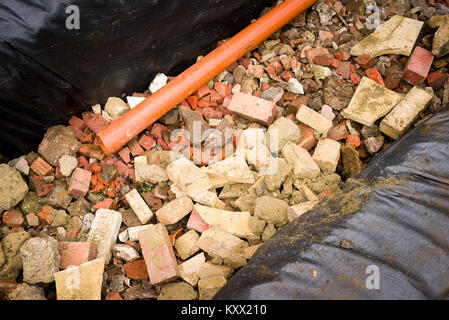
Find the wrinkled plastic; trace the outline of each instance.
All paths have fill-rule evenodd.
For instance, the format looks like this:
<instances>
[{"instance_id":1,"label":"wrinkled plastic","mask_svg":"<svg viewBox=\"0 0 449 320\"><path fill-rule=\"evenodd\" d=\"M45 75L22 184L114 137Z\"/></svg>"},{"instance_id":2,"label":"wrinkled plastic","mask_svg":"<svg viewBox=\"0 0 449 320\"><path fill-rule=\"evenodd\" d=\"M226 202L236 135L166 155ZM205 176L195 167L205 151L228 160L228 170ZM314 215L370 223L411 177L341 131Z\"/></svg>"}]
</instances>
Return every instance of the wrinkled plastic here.
<instances>
[{"instance_id":1,"label":"wrinkled plastic","mask_svg":"<svg viewBox=\"0 0 449 320\"><path fill-rule=\"evenodd\" d=\"M176 75L195 62L197 56L213 49L216 41L233 35L249 24L272 1L264 0L169 0L129 0L123 1L59 0L52 1L36 0L24 1L2 0L0 7L0 154L14 156L36 149L46 129L50 126L67 122L71 116L90 109L92 105L105 102L108 97L145 91L156 73L163 72L169 75ZM72 12L65 13L68 5L77 5L80 11L80 29L66 29L66 20Z\"/></svg>"},{"instance_id":2,"label":"wrinkled plastic","mask_svg":"<svg viewBox=\"0 0 449 320\"><path fill-rule=\"evenodd\" d=\"M284 227L260 247L246 266L239 270L217 294L214 299L449 299L449 110L437 115L412 130L372 160L357 178L347 183L342 194L322 202L312 210ZM343 239L352 241L353 249L342 248L340 244ZM376 274L380 275L377 283Z\"/></svg>"}]
</instances>

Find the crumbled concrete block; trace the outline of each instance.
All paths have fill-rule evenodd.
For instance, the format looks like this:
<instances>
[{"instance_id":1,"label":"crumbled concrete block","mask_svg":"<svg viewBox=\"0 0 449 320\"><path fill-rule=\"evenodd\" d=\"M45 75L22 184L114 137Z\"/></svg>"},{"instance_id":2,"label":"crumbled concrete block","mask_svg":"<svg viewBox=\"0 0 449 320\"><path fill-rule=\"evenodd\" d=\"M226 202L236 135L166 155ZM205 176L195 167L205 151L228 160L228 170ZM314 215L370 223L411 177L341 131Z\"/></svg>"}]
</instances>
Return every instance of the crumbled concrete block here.
<instances>
[{"instance_id":1,"label":"crumbled concrete block","mask_svg":"<svg viewBox=\"0 0 449 320\"><path fill-rule=\"evenodd\" d=\"M271 124L277 111L277 107L275 103L264 99L255 97L251 95L239 92L234 94L228 109L232 113L234 113L239 115L250 120L259 122L267 126Z\"/></svg>"},{"instance_id":2,"label":"crumbled concrete block","mask_svg":"<svg viewBox=\"0 0 449 320\"><path fill-rule=\"evenodd\" d=\"M230 277L234 272L234 268L230 266L226 265L217 265L211 262L212 261L207 261L202 265L200 269L199 274L200 279L217 276L222 276L229 280Z\"/></svg>"},{"instance_id":3,"label":"crumbled concrete block","mask_svg":"<svg viewBox=\"0 0 449 320\"><path fill-rule=\"evenodd\" d=\"M176 250L176 251L183 261L184 260L185 260L194 254L199 251L199 249L196 244L200 236L198 234L195 230L190 230L175 240L175 242L174 246Z\"/></svg>"},{"instance_id":4,"label":"crumbled concrete block","mask_svg":"<svg viewBox=\"0 0 449 320\"><path fill-rule=\"evenodd\" d=\"M10 161L8 164L9 165L15 168L19 171L25 175L28 175L30 170L30 168L24 156L22 156L18 158Z\"/></svg>"},{"instance_id":5,"label":"crumbled concrete block","mask_svg":"<svg viewBox=\"0 0 449 320\"><path fill-rule=\"evenodd\" d=\"M168 78L165 74L161 73L157 73L155 77L151 83L149 87L150 92L154 94L157 91L166 85Z\"/></svg>"},{"instance_id":6,"label":"crumbled concrete block","mask_svg":"<svg viewBox=\"0 0 449 320\"><path fill-rule=\"evenodd\" d=\"M260 128L249 128L244 130L243 130L239 138L237 148L238 149L244 148L245 149L251 149L259 145L263 145L265 144L265 140L266 134L264 130Z\"/></svg>"},{"instance_id":7,"label":"crumbled concrete block","mask_svg":"<svg viewBox=\"0 0 449 320\"><path fill-rule=\"evenodd\" d=\"M96 244L98 249L97 253L97 257L103 257L107 265L110 261L111 255L111 246L116 243L117 238L121 224L122 220L122 215L118 212L113 210L105 209L98 209L95 214L95 218L92 224L88 235L87 240Z\"/></svg>"},{"instance_id":8,"label":"crumbled concrete block","mask_svg":"<svg viewBox=\"0 0 449 320\"><path fill-rule=\"evenodd\" d=\"M413 85L418 85L422 83L426 79L432 64L434 58L433 54L429 51L421 47L417 46L414 50L408 61L404 70L403 76L403 80Z\"/></svg>"},{"instance_id":9,"label":"crumbled concrete block","mask_svg":"<svg viewBox=\"0 0 449 320\"><path fill-rule=\"evenodd\" d=\"M202 252L184 262L179 265L180 275L181 273L181 278L188 283L193 286L196 286L200 277L200 270L203 265L206 261L205 254Z\"/></svg>"},{"instance_id":10,"label":"crumbled concrete block","mask_svg":"<svg viewBox=\"0 0 449 320\"><path fill-rule=\"evenodd\" d=\"M140 256L138 252L132 247L125 244L116 244L112 246L112 252L114 256L127 262L131 262L136 260L140 258Z\"/></svg>"},{"instance_id":11,"label":"crumbled concrete block","mask_svg":"<svg viewBox=\"0 0 449 320\"><path fill-rule=\"evenodd\" d=\"M331 121L312 109L304 105L301 105L296 114L296 119L315 130L317 133L322 134L327 132L332 126L332 121Z\"/></svg>"},{"instance_id":12,"label":"crumbled concrete block","mask_svg":"<svg viewBox=\"0 0 449 320\"><path fill-rule=\"evenodd\" d=\"M254 254L257 250L262 244L258 244L256 245L252 245L246 248L245 252L245 256L247 260L251 259Z\"/></svg>"},{"instance_id":13,"label":"crumbled concrete block","mask_svg":"<svg viewBox=\"0 0 449 320\"><path fill-rule=\"evenodd\" d=\"M76 157L74 156L67 155L63 155L59 160L60 171L62 175L66 177L70 176L72 172L78 165L78 161Z\"/></svg>"},{"instance_id":14,"label":"crumbled concrete block","mask_svg":"<svg viewBox=\"0 0 449 320\"><path fill-rule=\"evenodd\" d=\"M86 262L78 266L74 266L62 271L55 273L56 291L58 301L59 300L101 300L101 293L103 278L103 273L105 264L104 257L99 258Z\"/></svg>"},{"instance_id":15,"label":"crumbled concrete block","mask_svg":"<svg viewBox=\"0 0 449 320\"><path fill-rule=\"evenodd\" d=\"M290 141L294 143L298 143L300 139L300 131L298 126L291 120L284 117L281 117L272 123L269 127L266 134L266 140L269 147L272 153L278 154L285 144L286 142Z\"/></svg>"},{"instance_id":16,"label":"crumbled concrete block","mask_svg":"<svg viewBox=\"0 0 449 320\"><path fill-rule=\"evenodd\" d=\"M76 197L84 197L88 191L89 189L92 174L93 173L89 171L78 167L73 171L70 181L68 193L73 196Z\"/></svg>"},{"instance_id":17,"label":"crumbled concrete block","mask_svg":"<svg viewBox=\"0 0 449 320\"><path fill-rule=\"evenodd\" d=\"M139 156L134 158L134 165L136 181L141 182L147 181L153 183L157 183L169 180L169 178L164 168L154 164L147 164L147 156Z\"/></svg>"},{"instance_id":18,"label":"crumbled concrete block","mask_svg":"<svg viewBox=\"0 0 449 320\"><path fill-rule=\"evenodd\" d=\"M236 268L247 264L244 253L245 249L248 245L248 243L229 233L217 227L210 227L209 229L203 232L196 245L202 250L206 252L213 257L219 257L223 259L225 264L228 264Z\"/></svg>"},{"instance_id":19,"label":"crumbled concrete block","mask_svg":"<svg viewBox=\"0 0 449 320\"><path fill-rule=\"evenodd\" d=\"M372 33L357 44L350 51L351 55L358 56L365 54L368 54L373 57L376 57L381 55L394 54L410 56L411 52L418 37L424 22L396 15L381 25Z\"/></svg>"},{"instance_id":20,"label":"crumbled concrete block","mask_svg":"<svg viewBox=\"0 0 449 320\"><path fill-rule=\"evenodd\" d=\"M198 167L191 161L183 157L181 157L167 166L166 172L171 181L182 188L188 195L192 197L199 193L203 192L208 190L209 182L209 178L206 172Z\"/></svg>"},{"instance_id":21,"label":"crumbled concrete block","mask_svg":"<svg viewBox=\"0 0 449 320\"><path fill-rule=\"evenodd\" d=\"M138 234L142 231L146 229L150 228L150 225L141 225L143 226L139 226L131 227L127 229L130 242L131 241L138 241Z\"/></svg>"},{"instance_id":22,"label":"crumbled concrete block","mask_svg":"<svg viewBox=\"0 0 449 320\"><path fill-rule=\"evenodd\" d=\"M215 277L210 277L201 279L198 281L199 299L200 300L211 300L216 293L226 284L227 280L222 276L213 276Z\"/></svg>"},{"instance_id":23,"label":"crumbled concrete block","mask_svg":"<svg viewBox=\"0 0 449 320\"><path fill-rule=\"evenodd\" d=\"M275 198L268 196L262 196L256 200L254 212L254 215L262 219L268 223L274 224L275 226L280 227L284 225L288 222L287 215L288 204L283 200Z\"/></svg>"},{"instance_id":24,"label":"crumbled concrete block","mask_svg":"<svg viewBox=\"0 0 449 320\"><path fill-rule=\"evenodd\" d=\"M6 164L0 164L0 212L11 209L19 203L26 195L28 191L28 186L23 179L20 173L15 169L10 167Z\"/></svg>"},{"instance_id":25,"label":"crumbled concrete block","mask_svg":"<svg viewBox=\"0 0 449 320\"><path fill-rule=\"evenodd\" d=\"M157 224L155 225L151 225L139 233L139 241L148 271L150 281L153 285L178 278L181 275L178 267L176 258L174 254L166 228L161 224Z\"/></svg>"},{"instance_id":26,"label":"crumbled concrete block","mask_svg":"<svg viewBox=\"0 0 449 320\"><path fill-rule=\"evenodd\" d=\"M10 300L47 300L44 293L44 289L42 287L29 285L26 283L21 283L17 285L17 286L8 296L9 301Z\"/></svg>"},{"instance_id":27,"label":"crumbled concrete block","mask_svg":"<svg viewBox=\"0 0 449 320\"><path fill-rule=\"evenodd\" d=\"M273 191L278 190L285 181L292 171L292 167L285 159L281 158L273 158L273 170L267 174L264 178L264 182L269 191Z\"/></svg>"},{"instance_id":28,"label":"crumbled concrete block","mask_svg":"<svg viewBox=\"0 0 449 320\"><path fill-rule=\"evenodd\" d=\"M61 258L58 251L58 243L55 239L50 237L46 238L35 237L26 241L20 249L20 254L23 264L23 280L28 283L32 284L37 283L49 283L54 281L54 273L59 271L59 267Z\"/></svg>"},{"instance_id":29,"label":"crumbled concrete block","mask_svg":"<svg viewBox=\"0 0 449 320\"><path fill-rule=\"evenodd\" d=\"M367 77L363 77L358 87L347 108L343 110L341 114L346 118L350 119L367 126L372 126L376 120L386 115L399 101L403 99L402 95L386 88Z\"/></svg>"},{"instance_id":30,"label":"crumbled concrete block","mask_svg":"<svg viewBox=\"0 0 449 320\"><path fill-rule=\"evenodd\" d=\"M262 176L239 197L234 203L240 210L245 211L254 212L255 202L258 196L267 195L266 187L264 181L264 177Z\"/></svg>"},{"instance_id":31,"label":"crumbled concrete block","mask_svg":"<svg viewBox=\"0 0 449 320\"><path fill-rule=\"evenodd\" d=\"M199 204L195 204L194 209L206 223L211 227L218 227L231 234L241 238L255 237L260 236L261 232L257 234L255 231L262 229L263 230L265 223L256 218L251 216L250 212L237 212L222 210L204 206Z\"/></svg>"},{"instance_id":32,"label":"crumbled concrete block","mask_svg":"<svg viewBox=\"0 0 449 320\"><path fill-rule=\"evenodd\" d=\"M177 282L175 283L168 283L162 286L161 291L157 299L158 300L198 300L198 294L195 290L191 285L184 282Z\"/></svg>"},{"instance_id":33,"label":"crumbled concrete block","mask_svg":"<svg viewBox=\"0 0 449 320\"><path fill-rule=\"evenodd\" d=\"M285 159L292 167L294 175L301 178L310 178L312 179L318 176L320 172L320 168L319 167L312 158L307 150L292 143L288 141L283 148L281 152L282 155Z\"/></svg>"},{"instance_id":34,"label":"crumbled concrete block","mask_svg":"<svg viewBox=\"0 0 449 320\"><path fill-rule=\"evenodd\" d=\"M387 116L380 122L380 130L387 135L397 140L401 135L403 135L416 119L420 112L425 109L432 98L432 94L428 93L428 92L417 87L413 87L407 94L403 100L399 102Z\"/></svg>"},{"instance_id":35,"label":"crumbled concrete block","mask_svg":"<svg viewBox=\"0 0 449 320\"><path fill-rule=\"evenodd\" d=\"M287 213L288 221L290 222L299 217L305 213L313 208L317 203L317 201L308 201L290 207L288 208Z\"/></svg>"},{"instance_id":36,"label":"crumbled concrete block","mask_svg":"<svg viewBox=\"0 0 449 320\"><path fill-rule=\"evenodd\" d=\"M66 269L71 266L78 266L84 263L92 260L96 258L97 254L97 247L95 243L87 242L59 242L58 247L59 253L61 257L59 268L62 269Z\"/></svg>"},{"instance_id":37,"label":"crumbled concrete block","mask_svg":"<svg viewBox=\"0 0 449 320\"><path fill-rule=\"evenodd\" d=\"M125 195L126 200L138 218L141 223L144 224L148 222L153 216L153 214L151 210L135 188Z\"/></svg>"},{"instance_id":38,"label":"crumbled concrete block","mask_svg":"<svg viewBox=\"0 0 449 320\"><path fill-rule=\"evenodd\" d=\"M105 105L104 110L106 112L112 117L118 117L130 110L130 108L128 104L127 104L121 99L117 97L109 97Z\"/></svg>"},{"instance_id":39,"label":"crumbled concrete block","mask_svg":"<svg viewBox=\"0 0 449 320\"><path fill-rule=\"evenodd\" d=\"M20 254L20 249L25 242L30 238L30 234L25 231L20 231L7 234L1 241L1 245L4 256L4 261L3 265L0 269L0 279L6 278L11 279L16 279L22 269L22 260Z\"/></svg>"},{"instance_id":40,"label":"crumbled concrete block","mask_svg":"<svg viewBox=\"0 0 449 320\"><path fill-rule=\"evenodd\" d=\"M38 153L41 154L48 163L53 166L58 166L58 160L65 154L73 156L80 150L81 144L78 140L75 130L71 127L66 127L62 125L55 125L57 126L50 127L45 134L43 139L40 144L38 148Z\"/></svg>"},{"instance_id":41,"label":"crumbled concrete block","mask_svg":"<svg viewBox=\"0 0 449 320\"><path fill-rule=\"evenodd\" d=\"M220 200L221 199L228 199L237 198L240 196L251 187L251 184L246 184L236 183L238 184L226 185L225 185L219 195Z\"/></svg>"},{"instance_id":42,"label":"crumbled concrete block","mask_svg":"<svg viewBox=\"0 0 449 320\"><path fill-rule=\"evenodd\" d=\"M182 196L184 197L177 198L169 202L156 212L156 215L159 222L165 225L173 224L177 222L183 218L190 213L193 209L193 203L191 199L186 196Z\"/></svg>"},{"instance_id":43,"label":"crumbled concrete block","mask_svg":"<svg viewBox=\"0 0 449 320\"><path fill-rule=\"evenodd\" d=\"M145 101L145 97L141 97L127 96L127 101L130 108L131 109L132 109L142 102L144 99Z\"/></svg>"},{"instance_id":44,"label":"crumbled concrete block","mask_svg":"<svg viewBox=\"0 0 449 320\"><path fill-rule=\"evenodd\" d=\"M220 200L217 195L216 192L209 191L205 191L203 192L198 194L193 197L194 201L204 205L219 209L224 209L226 205L225 204L225 203Z\"/></svg>"},{"instance_id":45,"label":"crumbled concrete block","mask_svg":"<svg viewBox=\"0 0 449 320\"><path fill-rule=\"evenodd\" d=\"M434 35L433 39L432 48L432 52L435 56L439 57L443 57L445 55L449 53L449 15L435 15L431 17L427 20L427 24L432 28L438 28Z\"/></svg>"},{"instance_id":46,"label":"crumbled concrete block","mask_svg":"<svg viewBox=\"0 0 449 320\"><path fill-rule=\"evenodd\" d=\"M213 176L226 179L238 183L255 183L254 177L252 173L243 157L237 156L231 156L223 160L210 165L205 169L207 173Z\"/></svg>"},{"instance_id":47,"label":"crumbled concrete block","mask_svg":"<svg viewBox=\"0 0 449 320\"><path fill-rule=\"evenodd\" d=\"M341 145L337 141L330 139L320 139L316 147L312 158L318 165L322 171L322 172L331 173L335 172L338 162L340 158L340 149Z\"/></svg>"}]
</instances>

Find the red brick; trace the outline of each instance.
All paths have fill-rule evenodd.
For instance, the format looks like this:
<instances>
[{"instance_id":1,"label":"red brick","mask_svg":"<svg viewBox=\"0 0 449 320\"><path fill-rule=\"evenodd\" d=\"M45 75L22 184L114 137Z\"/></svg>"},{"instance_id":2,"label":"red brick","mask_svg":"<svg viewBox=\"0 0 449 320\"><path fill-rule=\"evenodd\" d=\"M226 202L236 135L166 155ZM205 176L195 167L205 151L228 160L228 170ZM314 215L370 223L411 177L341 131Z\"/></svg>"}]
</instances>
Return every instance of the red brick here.
<instances>
[{"instance_id":1,"label":"red brick","mask_svg":"<svg viewBox=\"0 0 449 320\"><path fill-rule=\"evenodd\" d=\"M429 51L421 47L417 46L414 50L408 61L404 71L403 79L413 85L418 85L422 83L426 78L432 64L434 58L433 54Z\"/></svg>"},{"instance_id":2,"label":"red brick","mask_svg":"<svg viewBox=\"0 0 449 320\"><path fill-rule=\"evenodd\" d=\"M322 191L322 192L318 194L318 198L321 200L322 200L330 196L333 193L330 191L331 190L327 188Z\"/></svg>"},{"instance_id":3,"label":"red brick","mask_svg":"<svg viewBox=\"0 0 449 320\"><path fill-rule=\"evenodd\" d=\"M97 245L92 242L58 242L58 248L61 258L60 265L60 269L65 269L71 266L78 266L83 263L93 260L97 257Z\"/></svg>"},{"instance_id":4,"label":"red brick","mask_svg":"<svg viewBox=\"0 0 449 320\"><path fill-rule=\"evenodd\" d=\"M79 153L84 156L92 158L99 160L102 160L105 156L105 155L99 146L92 144L83 144L79 150Z\"/></svg>"},{"instance_id":5,"label":"red brick","mask_svg":"<svg viewBox=\"0 0 449 320\"><path fill-rule=\"evenodd\" d=\"M357 63L365 70L374 66L375 61L373 57L367 54L362 54L364 55L359 56L354 59L356 63Z\"/></svg>"},{"instance_id":6,"label":"red brick","mask_svg":"<svg viewBox=\"0 0 449 320\"><path fill-rule=\"evenodd\" d=\"M72 228L71 230L67 231L66 236L66 237L74 239L76 239L78 235L80 232L80 228Z\"/></svg>"},{"instance_id":7,"label":"red brick","mask_svg":"<svg viewBox=\"0 0 449 320\"><path fill-rule=\"evenodd\" d=\"M307 50L306 55L309 62L310 63L314 63L315 56L316 57L321 55L325 55L329 54L329 51L325 48L309 48L311 49Z\"/></svg>"},{"instance_id":8,"label":"red brick","mask_svg":"<svg viewBox=\"0 0 449 320\"><path fill-rule=\"evenodd\" d=\"M129 163L131 159L130 158L130 151L128 147L125 147L119 152L118 153L121 158L125 163Z\"/></svg>"},{"instance_id":9,"label":"red brick","mask_svg":"<svg viewBox=\"0 0 449 320\"><path fill-rule=\"evenodd\" d=\"M251 63L251 59L249 58L240 58L238 61L238 63L246 69L247 68L248 68Z\"/></svg>"},{"instance_id":10,"label":"red brick","mask_svg":"<svg viewBox=\"0 0 449 320\"><path fill-rule=\"evenodd\" d=\"M144 150L142 148L139 144L136 138L132 138L128 143L128 146L131 153L134 157L137 156L142 155L144 154Z\"/></svg>"},{"instance_id":11,"label":"red brick","mask_svg":"<svg viewBox=\"0 0 449 320\"><path fill-rule=\"evenodd\" d=\"M158 210L162 207L162 203L161 199L157 198L152 192L147 192L143 194L143 198L153 213L154 212Z\"/></svg>"},{"instance_id":12,"label":"red brick","mask_svg":"<svg viewBox=\"0 0 449 320\"><path fill-rule=\"evenodd\" d=\"M23 217L21 213L22 212L13 211L9 211L3 214L3 221L7 226L12 228L15 227L20 227L24 221Z\"/></svg>"},{"instance_id":13,"label":"red brick","mask_svg":"<svg viewBox=\"0 0 449 320\"><path fill-rule=\"evenodd\" d=\"M86 127L84 121L81 119L75 116L72 116L72 117L68 122L71 127L79 129L81 131L83 131L85 128Z\"/></svg>"},{"instance_id":14,"label":"red brick","mask_svg":"<svg viewBox=\"0 0 449 320\"><path fill-rule=\"evenodd\" d=\"M205 231L209 228L209 226L201 217L197 212L196 210L193 210L191 214L187 223L187 228L190 229L194 230L201 233Z\"/></svg>"},{"instance_id":15,"label":"red brick","mask_svg":"<svg viewBox=\"0 0 449 320\"><path fill-rule=\"evenodd\" d=\"M351 63L348 61L340 61L337 68L336 68L335 72L343 77L343 78L348 79L350 78L351 72Z\"/></svg>"},{"instance_id":16,"label":"red brick","mask_svg":"<svg viewBox=\"0 0 449 320\"><path fill-rule=\"evenodd\" d=\"M336 125L335 125L328 130L327 134L327 138L335 140L342 140L347 138L349 134L348 130L346 126L345 120L343 120L343 121Z\"/></svg>"},{"instance_id":17,"label":"red brick","mask_svg":"<svg viewBox=\"0 0 449 320\"><path fill-rule=\"evenodd\" d=\"M48 205L44 205L42 208L41 212L38 213L38 217L47 224L51 224L53 217L57 210Z\"/></svg>"},{"instance_id":18,"label":"red brick","mask_svg":"<svg viewBox=\"0 0 449 320\"><path fill-rule=\"evenodd\" d=\"M386 87L391 90L392 90L398 87L403 76L403 72L398 70L394 70L388 74L387 75L385 78L384 82Z\"/></svg>"},{"instance_id":19,"label":"red brick","mask_svg":"<svg viewBox=\"0 0 449 320\"><path fill-rule=\"evenodd\" d=\"M76 168L73 173L70 182L68 194L72 195L75 197L84 197L88 191L89 190L90 182L92 174L90 171L84 169L78 168Z\"/></svg>"},{"instance_id":20,"label":"red brick","mask_svg":"<svg viewBox=\"0 0 449 320\"><path fill-rule=\"evenodd\" d=\"M202 108L202 114L203 116L207 121L212 118L213 119L221 119L222 117L222 113L219 111L213 109L209 107L205 107L207 108Z\"/></svg>"},{"instance_id":21,"label":"red brick","mask_svg":"<svg viewBox=\"0 0 449 320\"><path fill-rule=\"evenodd\" d=\"M359 147L361 142L360 141L360 136L357 134L349 134L346 140L346 145L351 145L355 147L355 148Z\"/></svg>"},{"instance_id":22,"label":"red brick","mask_svg":"<svg viewBox=\"0 0 449 320\"><path fill-rule=\"evenodd\" d=\"M218 93L219 94L223 97L225 97L229 95L229 91L227 85L225 83L221 82L215 82L214 84L214 88Z\"/></svg>"},{"instance_id":23,"label":"red brick","mask_svg":"<svg viewBox=\"0 0 449 320\"><path fill-rule=\"evenodd\" d=\"M54 168L47 163L46 161L39 157L31 164L30 168L33 170L33 171L41 176L46 176L50 174L50 173L54 171Z\"/></svg>"},{"instance_id":24,"label":"red brick","mask_svg":"<svg viewBox=\"0 0 449 320\"><path fill-rule=\"evenodd\" d=\"M101 115L99 114L95 114L93 117L86 121L86 123L87 127L97 134L102 130L108 125L108 123L105 118Z\"/></svg>"},{"instance_id":25,"label":"red brick","mask_svg":"<svg viewBox=\"0 0 449 320\"><path fill-rule=\"evenodd\" d=\"M314 136L314 130L311 128L301 123L298 125L300 132L300 141L298 142L298 146L305 148L306 150L310 150L317 145L318 141Z\"/></svg>"},{"instance_id":26,"label":"red brick","mask_svg":"<svg viewBox=\"0 0 449 320\"><path fill-rule=\"evenodd\" d=\"M129 279L136 280L145 280L149 277L146 264L144 259L140 259L135 261L124 264L126 275Z\"/></svg>"},{"instance_id":27,"label":"red brick","mask_svg":"<svg viewBox=\"0 0 449 320\"><path fill-rule=\"evenodd\" d=\"M162 138L162 134L163 132L168 130L169 129L165 126L159 123L154 123L151 130L151 134L155 139Z\"/></svg>"},{"instance_id":28,"label":"red brick","mask_svg":"<svg viewBox=\"0 0 449 320\"><path fill-rule=\"evenodd\" d=\"M33 176L32 176L31 180L35 188L36 192L39 197L42 197L48 194L53 187L55 185L51 184L48 184L44 183L43 179L41 176L35 175Z\"/></svg>"},{"instance_id":29,"label":"red brick","mask_svg":"<svg viewBox=\"0 0 449 320\"><path fill-rule=\"evenodd\" d=\"M149 150L156 145L156 143L154 139L149 136L144 134L145 135L142 135L139 141L139 144L144 148L147 150Z\"/></svg>"},{"instance_id":30,"label":"red brick","mask_svg":"<svg viewBox=\"0 0 449 320\"><path fill-rule=\"evenodd\" d=\"M448 79L449 78L449 74L440 73L432 72L433 73L429 73L427 77L427 83L435 90L439 89Z\"/></svg>"},{"instance_id":31,"label":"red brick","mask_svg":"<svg viewBox=\"0 0 449 320\"><path fill-rule=\"evenodd\" d=\"M350 77L351 81L354 85L358 85L360 83L361 79L357 74L353 73L351 73Z\"/></svg>"},{"instance_id":32,"label":"red brick","mask_svg":"<svg viewBox=\"0 0 449 320\"><path fill-rule=\"evenodd\" d=\"M123 299L118 292L110 292L112 293L108 293L105 299L106 300L123 300Z\"/></svg>"},{"instance_id":33,"label":"red brick","mask_svg":"<svg viewBox=\"0 0 449 320\"><path fill-rule=\"evenodd\" d=\"M385 86L383 79L381 75L377 69L375 68L370 68L365 71L367 76L368 77L372 80L380 84L381 85Z\"/></svg>"},{"instance_id":34,"label":"red brick","mask_svg":"<svg viewBox=\"0 0 449 320\"><path fill-rule=\"evenodd\" d=\"M6 279L0 279L0 292L7 294L11 293L17 286L15 279L8 279L4 278Z\"/></svg>"},{"instance_id":35,"label":"red brick","mask_svg":"<svg viewBox=\"0 0 449 320\"><path fill-rule=\"evenodd\" d=\"M277 111L277 105L273 102L269 101L246 94L240 92L234 95L228 108L231 112L239 115L245 118L255 121L259 122L267 126L271 124L275 116Z\"/></svg>"},{"instance_id":36,"label":"red brick","mask_svg":"<svg viewBox=\"0 0 449 320\"><path fill-rule=\"evenodd\" d=\"M147 268L150 281L153 284L157 284L175 279L179 277L180 273L177 262L166 228L161 223L156 225L153 225L149 228L142 231L138 235L140 244Z\"/></svg>"},{"instance_id":37,"label":"red brick","mask_svg":"<svg viewBox=\"0 0 449 320\"><path fill-rule=\"evenodd\" d=\"M333 59L332 55L328 54L324 55L319 55L314 58L315 64L323 66L331 66L333 61Z\"/></svg>"},{"instance_id":38,"label":"red brick","mask_svg":"<svg viewBox=\"0 0 449 320\"><path fill-rule=\"evenodd\" d=\"M113 210L117 209L117 204L114 200L110 198L107 198L101 201L96 204L95 204L94 208L97 209L109 209Z\"/></svg>"}]
</instances>

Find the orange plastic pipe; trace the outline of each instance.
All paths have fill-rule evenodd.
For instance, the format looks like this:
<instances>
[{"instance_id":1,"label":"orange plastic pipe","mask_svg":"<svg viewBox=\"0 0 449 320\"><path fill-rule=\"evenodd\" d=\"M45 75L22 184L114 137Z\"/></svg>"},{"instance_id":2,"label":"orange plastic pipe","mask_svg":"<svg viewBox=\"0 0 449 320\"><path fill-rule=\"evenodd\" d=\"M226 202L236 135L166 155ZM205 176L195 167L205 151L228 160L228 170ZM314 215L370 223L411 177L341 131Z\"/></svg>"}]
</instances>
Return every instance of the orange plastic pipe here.
<instances>
[{"instance_id":1,"label":"orange plastic pipe","mask_svg":"<svg viewBox=\"0 0 449 320\"><path fill-rule=\"evenodd\" d=\"M307 8L316 2L316 0L286 0L277 6L203 58L132 109L102 130L98 135L100 146L107 155L116 152L124 145L187 97L194 93L199 87L215 77L219 73L270 36Z\"/></svg>"}]
</instances>

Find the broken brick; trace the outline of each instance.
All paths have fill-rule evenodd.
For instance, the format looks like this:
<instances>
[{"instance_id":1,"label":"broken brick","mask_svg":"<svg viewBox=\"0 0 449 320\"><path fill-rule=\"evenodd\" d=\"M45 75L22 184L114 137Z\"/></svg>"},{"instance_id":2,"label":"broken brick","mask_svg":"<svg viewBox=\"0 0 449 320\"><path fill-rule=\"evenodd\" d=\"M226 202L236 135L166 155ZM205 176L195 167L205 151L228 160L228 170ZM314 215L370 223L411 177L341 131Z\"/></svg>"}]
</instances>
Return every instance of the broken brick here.
<instances>
[{"instance_id":1,"label":"broken brick","mask_svg":"<svg viewBox=\"0 0 449 320\"><path fill-rule=\"evenodd\" d=\"M89 242L58 242L58 248L61 258L60 265L60 269L65 269L71 266L78 266L83 263L87 262L96 258L97 254L97 247L95 243Z\"/></svg>"},{"instance_id":2,"label":"broken brick","mask_svg":"<svg viewBox=\"0 0 449 320\"><path fill-rule=\"evenodd\" d=\"M21 213L22 212L12 211L7 211L3 216L3 221L7 226L11 228L20 227L24 221L23 217Z\"/></svg>"},{"instance_id":3,"label":"broken brick","mask_svg":"<svg viewBox=\"0 0 449 320\"><path fill-rule=\"evenodd\" d=\"M267 126L271 124L277 111L277 107L275 103L260 98L254 97L250 95L238 92L238 93L234 95L228 108L232 112L241 116L248 119L259 122Z\"/></svg>"},{"instance_id":4,"label":"broken brick","mask_svg":"<svg viewBox=\"0 0 449 320\"><path fill-rule=\"evenodd\" d=\"M380 84L381 85L385 86L384 82L381 75L377 69L375 68L370 68L365 71L367 76L372 80Z\"/></svg>"},{"instance_id":5,"label":"broken brick","mask_svg":"<svg viewBox=\"0 0 449 320\"><path fill-rule=\"evenodd\" d=\"M69 188L69 194L74 196L77 197L84 197L89 189L92 173L89 171L78 167L74 171L71 178Z\"/></svg>"},{"instance_id":6,"label":"broken brick","mask_svg":"<svg viewBox=\"0 0 449 320\"><path fill-rule=\"evenodd\" d=\"M351 134L347 137L346 141L346 145L351 145L357 148L358 147L360 146L360 136L357 134Z\"/></svg>"},{"instance_id":7,"label":"broken brick","mask_svg":"<svg viewBox=\"0 0 449 320\"><path fill-rule=\"evenodd\" d=\"M193 210L191 214L187 223L187 228L190 229L195 230L201 233L205 231L209 228L209 226L200 216L197 212L196 210Z\"/></svg>"},{"instance_id":8,"label":"broken brick","mask_svg":"<svg viewBox=\"0 0 449 320\"><path fill-rule=\"evenodd\" d=\"M49 225L50 225L57 210L48 205L44 205L42 208L41 212L38 213L38 217Z\"/></svg>"},{"instance_id":9,"label":"broken brick","mask_svg":"<svg viewBox=\"0 0 449 320\"><path fill-rule=\"evenodd\" d=\"M422 83L426 79L434 58L433 54L429 51L421 47L417 46L410 57L404 70L403 80L413 85L418 85Z\"/></svg>"},{"instance_id":10,"label":"broken brick","mask_svg":"<svg viewBox=\"0 0 449 320\"><path fill-rule=\"evenodd\" d=\"M144 259L140 259L135 261L134 261L124 264L126 275L129 279L136 280L144 280L148 279L148 275L147 266Z\"/></svg>"},{"instance_id":11,"label":"broken brick","mask_svg":"<svg viewBox=\"0 0 449 320\"><path fill-rule=\"evenodd\" d=\"M367 54L364 54L359 56L354 59L356 63L357 63L365 70L370 68L374 66L375 61L373 57Z\"/></svg>"},{"instance_id":12,"label":"broken brick","mask_svg":"<svg viewBox=\"0 0 449 320\"><path fill-rule=\"evenodd\" d=\"M32 176L31 180L35 188L36 192L39 197L43 197L48 194L53 187L55 185L51 184L48 184L44 183L43 179L41 176L35 175L33 176Z\"/></svg>"},{"instance_id":13,"label":"broken brick","mask_svg":"<svg viewBox=\"0 0 449 320\"><path fill-rule=\"evenodd\" d=\"M31 164L30 168L36 173L41 176L46 176L50 174L50 173L54 171L54 168L47 163L46 161L39 157Z\"/></svg>"},{"instance_id":14,"label":"broken brick","mask_svg":"<svg viewBox=\"0 0 449 320\"><path fill-rule=\"evenodd\" d=\"M150 136L143 134L145 135L142 135L139 141L139 144L144 148L147 150L149 150L156 145L156 142Z\"/></svg>"},{"instance_id":15,"label":"broken brick","mask_svg":"<svg viewBox=\"0 0 449 320\"><path fill-rule=\"evenodd\" d=\"M108 125L108 121L100 114L96 114L88 120L86 122L87 127L97 134L102 130Z\"/></svg>"}]
</instances>

